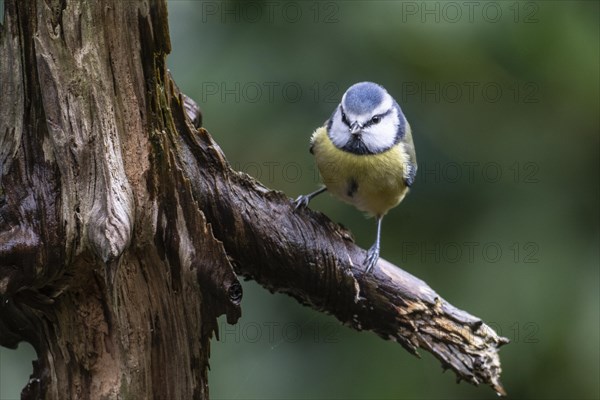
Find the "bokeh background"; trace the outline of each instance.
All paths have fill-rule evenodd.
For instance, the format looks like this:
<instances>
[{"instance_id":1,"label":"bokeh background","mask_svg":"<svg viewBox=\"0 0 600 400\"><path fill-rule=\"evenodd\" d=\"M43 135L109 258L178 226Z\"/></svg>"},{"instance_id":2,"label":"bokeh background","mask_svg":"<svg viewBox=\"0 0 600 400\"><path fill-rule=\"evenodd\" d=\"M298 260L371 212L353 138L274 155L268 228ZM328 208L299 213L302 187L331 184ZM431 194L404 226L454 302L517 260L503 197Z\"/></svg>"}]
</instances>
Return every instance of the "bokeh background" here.
<instances>
[{"instance_id":1,"label":"bokeh background","mask_svg":"<svg viewBox=\"0 0 600 400\"><path fill-rule=\"evenodd\" d=\"M347 86L366 79L382 84L398 100L412 126L419 164L417 182L407 199L384 219L381 255L424 280L451 303L480 317L512 342L501 350L504 384L511 398L544 399L599 399L599 87L599 3L595 1L495 1L491 2L385 1L268 1L262 2L168 1L172 47L168 64L180 88L202 106L205 125L224 150L232 165L291 197L314 190L319 184L307 145L311 132L328 118ZM399 345L343 327L332 317L318 314L283 295L272 295L253 282L244 282L243 319L234 327L221 320L221 341L212 341L210 383L212 399L415 399L496 398L491 389L456 383L452 372L443 373L437 361L424 351L420 360L409 355ZM368 248L374 239L375 224L356 210L326 195L313 200L310 206L351 229L361 247ZM25 344L16 351L0 350L0 399L16 398L30 373L33 350Z\"/></svg>"}]
</instances>

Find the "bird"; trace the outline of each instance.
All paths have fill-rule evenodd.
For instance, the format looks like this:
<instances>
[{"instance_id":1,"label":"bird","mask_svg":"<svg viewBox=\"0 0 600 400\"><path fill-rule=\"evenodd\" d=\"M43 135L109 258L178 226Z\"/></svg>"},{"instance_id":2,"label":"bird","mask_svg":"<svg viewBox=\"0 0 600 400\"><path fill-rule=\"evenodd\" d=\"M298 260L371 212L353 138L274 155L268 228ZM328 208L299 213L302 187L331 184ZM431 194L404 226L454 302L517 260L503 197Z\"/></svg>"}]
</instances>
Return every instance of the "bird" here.
<instances>
[{"instance_id":1,"label":"bird","mask_svg":"<svg viewBox=\"0 0 600 400\"><path fill-rule=\"evenodd\" d=\"M417 163L411 128L399 105L383 86L372 82L359 82L349 87L343 95L341 101L325 124L314 131L310 141L310 151L314 157L324 186L313 192L299 197L293 202L296 210L307 206L314 197L326 191L345 202L366 213L370 217L375 217L377 224L375 241L367 252L364 262L365 274L369 274L377 263L380 255L381 227L383 217L403 200L415 181L417 170Z\"/></svg>"}]
</instances>

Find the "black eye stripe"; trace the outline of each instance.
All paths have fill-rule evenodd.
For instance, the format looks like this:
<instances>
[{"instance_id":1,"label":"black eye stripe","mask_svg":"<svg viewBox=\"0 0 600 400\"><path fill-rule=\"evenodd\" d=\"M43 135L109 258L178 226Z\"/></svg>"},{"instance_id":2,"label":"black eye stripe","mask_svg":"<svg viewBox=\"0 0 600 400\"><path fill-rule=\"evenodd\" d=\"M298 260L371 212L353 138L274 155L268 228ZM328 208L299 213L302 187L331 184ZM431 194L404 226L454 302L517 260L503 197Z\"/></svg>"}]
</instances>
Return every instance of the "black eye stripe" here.
<instances>
[{"instance_id":1,"label":"black eye stripe","mask_svg":"<svg viewBox=\"0 0 600 400\"><path fill-rule=\"evenodd\" d=\"M350 127L350 123L346 115L342 106L340 104L341 115L342 121L346 126Z\"/></svg>"},{"instance_id":2,"label":"black eye stripe","mask_svg":"<svg viewBox=\"0 0 600 400\"><path fill-rule=\"evenodd\" d=\"M369 121L366 122L364 126L367 127L378 123L386 116L391 113L391 110L389 110L383 113L373 116ZM377 121L373 120L375 119L379 119Z\"/></svg>"}]
</instances>

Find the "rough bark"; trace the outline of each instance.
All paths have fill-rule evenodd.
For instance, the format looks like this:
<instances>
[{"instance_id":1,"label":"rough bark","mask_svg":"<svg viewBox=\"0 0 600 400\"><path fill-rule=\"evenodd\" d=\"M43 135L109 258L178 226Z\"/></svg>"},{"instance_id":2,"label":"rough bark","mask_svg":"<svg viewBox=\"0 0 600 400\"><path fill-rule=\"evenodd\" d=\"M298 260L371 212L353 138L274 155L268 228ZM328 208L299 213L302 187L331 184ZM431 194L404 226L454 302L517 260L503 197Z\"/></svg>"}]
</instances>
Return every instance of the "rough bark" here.
<instances>
[{"instance_id":1,"label":"rough bark","mask_svg":"<svg viewBox=\"0 0 600 400\"><path fill-rule=\"evenodd\" d=\"M125 1L103 2L14 0L5 2L5 18L0 39L2 95L0 99L0 155L2 203L0 213L0 344L12 348L22 339L33 344L38 356L34 373L23 393L25 398L187 398L207 398L207 370L210 340L218 315L226 313L232 323L239 317L240 286L220 242L215 239L192 194L188 177L183 174L177 139L167 103L165 57L170 50L165 2Z\"/></svg>"},{"instance_id":2,"label":"rough bark","mask_svg":"<svg viewBox=\"0 0 600 400\"><path fill-rule=\"evenodd\" d=\"M281 193L269 190L246 175L233 171L216 143L204 129L194 127L187 114L193 113L197 126L202 120L193 103L181 95L165 69L165 58L170 50L164 1L103 2L7 0L0 43L0 345L14 347L23 340L34 344L38 357L32 378L22 394L26 398L186 398L207 398L209 340L216 328L216 317L225 313L232 324L240 315L241 288L233 270L255 280L271 290L288 293L302 303L331 314L355 329L372 330L384 339L399 342L414 355L419 347L431 352L460 378L475 384L486 383L502 394L498 347L506 342L482 321L450 305L423 282L381 259L373 275L362 275L364 252L353 243L350 233L318 213L307 210L294 211L289 199Z\"/></svg>"}]
</instances>

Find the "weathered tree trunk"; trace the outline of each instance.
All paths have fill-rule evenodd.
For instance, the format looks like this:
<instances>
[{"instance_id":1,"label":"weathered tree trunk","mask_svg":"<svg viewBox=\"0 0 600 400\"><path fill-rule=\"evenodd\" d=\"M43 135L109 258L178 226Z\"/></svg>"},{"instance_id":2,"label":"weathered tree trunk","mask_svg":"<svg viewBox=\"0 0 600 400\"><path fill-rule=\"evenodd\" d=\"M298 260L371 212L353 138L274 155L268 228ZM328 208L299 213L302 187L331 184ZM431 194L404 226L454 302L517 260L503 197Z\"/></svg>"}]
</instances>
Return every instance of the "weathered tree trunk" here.
<instances>
[{"instance_id":1,"label":"weathered tree trunk","mask_svg":"<svg viewBox=\"0 0 600 400\"><path fill-rule=\"evenodd\" d=\"M165 2L123 1L32 1L10 0L5 3L5 23L1 33L0 162L2 201L0 212L0 344L11 348L23 339L33 344L39 357L33 378L23 394L27 398L153 398L170 399L206 398L209 339L216 326L216 317L225 312L233 323L239 315L240 286L220 242L216 240L192 196L188 178L181 171L177 134L169 109L172 87L165 69L165 57L170 49Z\"/></svg>"},{"instance_id":2,"label":"weathered tree trunk","mask_svg":"<svg viewBox=\"0 0 600 400\"><path fill-rule=\"evenodd\" d=\"M14 347L23 340L34 344L38 357L32 378L22 394L26 398L142 398L177 399L208 398L207 374L209 343L219 315L226 314L229 322L234 324L240 315L241 288L234 271L250 277L272 290L288 293L303 303L333 315L355 329L370 329L386 339L397 341L414 354L418 346L433 353L460 378L475 384L486 383L502 394L498 347L506 342L480 320L451 306L420 280L381 260L372 276L361 275L364 252L353 244L350 234L320 214L307 210L295 212L287 197L262 186L249 177L231 170L220 150L205 130L196 128L189 119L195 105L182 97L165 69L165 58L170 49L165 1L6 0L0 44L0 345Z\"/></svg>"}]
</instances>

